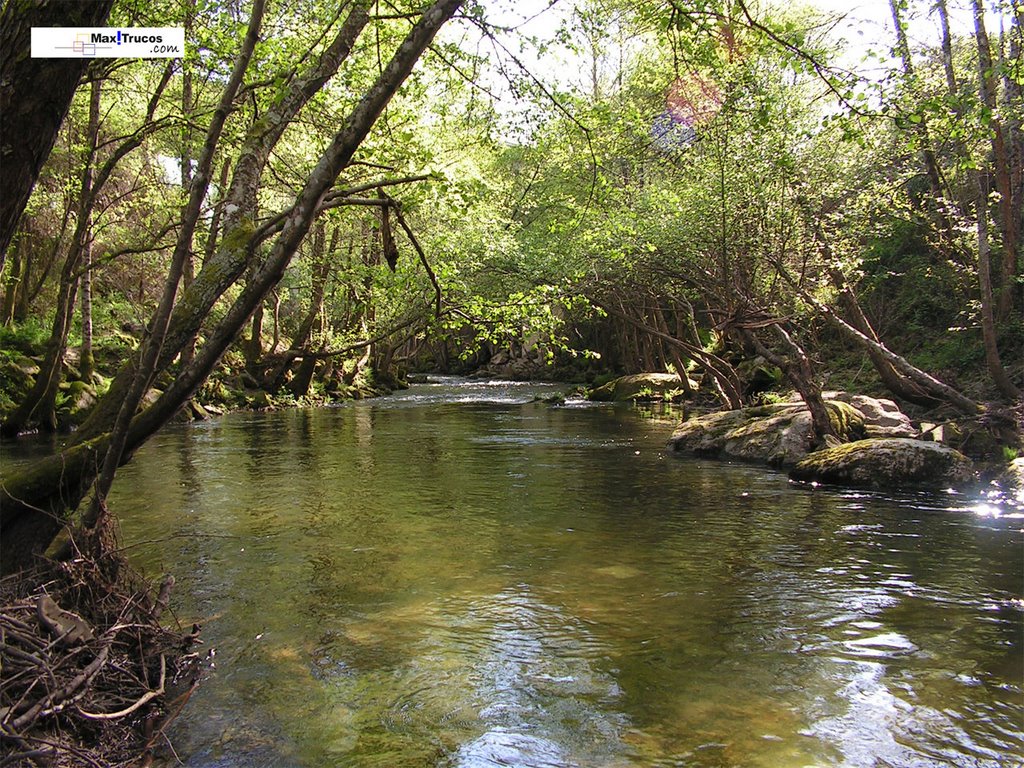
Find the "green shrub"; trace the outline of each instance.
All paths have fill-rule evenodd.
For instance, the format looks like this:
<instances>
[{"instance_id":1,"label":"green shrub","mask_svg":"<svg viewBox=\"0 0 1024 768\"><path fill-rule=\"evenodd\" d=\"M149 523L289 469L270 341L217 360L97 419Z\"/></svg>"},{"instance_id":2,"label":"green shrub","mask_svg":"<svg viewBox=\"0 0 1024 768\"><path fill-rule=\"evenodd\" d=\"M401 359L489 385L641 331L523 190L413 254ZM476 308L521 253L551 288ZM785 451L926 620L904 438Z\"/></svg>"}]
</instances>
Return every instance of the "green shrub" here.
<instances>
[{"instance_id":1,"label":"green shrub","mask_svg":"<svg viewBox=\"0 0 1024 768\"><path fill-rule=\"evenodd\" d=\"M50 330L40 318L29 318L23 322L9 326L0 326L0 353L16 351L24 355L36 355L42 352L50 336Z\"/></svg>"}]
</instances>

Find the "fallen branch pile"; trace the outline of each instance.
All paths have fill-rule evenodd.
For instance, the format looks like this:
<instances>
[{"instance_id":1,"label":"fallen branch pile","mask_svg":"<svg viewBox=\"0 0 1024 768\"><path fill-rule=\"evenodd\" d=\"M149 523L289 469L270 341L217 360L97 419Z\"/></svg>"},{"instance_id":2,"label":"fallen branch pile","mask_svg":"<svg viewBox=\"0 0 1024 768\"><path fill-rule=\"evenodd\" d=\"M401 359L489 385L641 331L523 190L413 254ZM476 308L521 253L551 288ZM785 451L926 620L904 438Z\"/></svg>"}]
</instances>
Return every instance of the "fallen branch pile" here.
<instances>
[{"instance_id":1,"label":"fallen branch pile","mask_svg":"<svg viewBox=\"0 0 1024 768\"><path fill-rule=\"evenodd\" d=\"M31 574L20 574L0 581L0 766L147 766L165 728L193 690L200 665L196 653L189 653L197 634L170 630L159 623L174 580L166 579L156 599L145 581L121 568L113 586L96 565L85 558L50 565Z\"/></svg>"}]
</instances>

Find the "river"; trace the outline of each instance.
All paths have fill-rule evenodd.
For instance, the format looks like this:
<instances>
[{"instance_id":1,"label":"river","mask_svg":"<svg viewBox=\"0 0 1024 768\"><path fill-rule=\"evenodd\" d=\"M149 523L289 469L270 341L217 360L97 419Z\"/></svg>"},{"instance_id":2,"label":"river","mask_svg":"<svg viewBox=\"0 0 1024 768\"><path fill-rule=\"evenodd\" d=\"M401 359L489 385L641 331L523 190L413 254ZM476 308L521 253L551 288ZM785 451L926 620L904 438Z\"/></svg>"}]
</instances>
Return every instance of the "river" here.
<instances>
[{"instance_id":1,"label":"river","mask_svg":"<svg viewBox=\"0 0 1024 768\"><path fill-rule=\"evenodd\" d=\"M161 431L119 474L110 500L132 561L151 575L175 573L174 611L185 624L201 623L204 652L214 651L205 680L169 732L177 756L188 768L373 766L407 768L699 766L736 768L1005 766L1024 765L1023 511L951 494L887 495L800 486L763 467L675 457L663 450L674 422L634 408L530 402L551 387L440 379L393 396L331 408L229 416Z\"/></svg>"}]
</instances>

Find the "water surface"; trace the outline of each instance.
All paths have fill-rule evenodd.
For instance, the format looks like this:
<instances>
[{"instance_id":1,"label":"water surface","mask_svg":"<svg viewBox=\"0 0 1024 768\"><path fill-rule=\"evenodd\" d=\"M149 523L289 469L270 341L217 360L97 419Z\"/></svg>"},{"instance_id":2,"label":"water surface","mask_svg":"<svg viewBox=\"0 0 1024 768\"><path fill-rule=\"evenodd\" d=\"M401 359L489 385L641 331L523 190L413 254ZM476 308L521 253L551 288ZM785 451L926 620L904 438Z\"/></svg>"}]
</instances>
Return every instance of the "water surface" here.
<instances>
[{"instance_id":1,"label":"water surface","mask_svg":"<svg viewBox=\"0 0 1024 768\"><path fill-rule=\"evenodd\" d=\"M663 451L673 423L631 409L529 402L537 388L445 381L386 398L329 409L237 415L159 433L119 475L111 500L133 560L148 572L176 574L175 609L184 622L200 621L214 666L169 734L185 766L373 766L407 768L698 766L1002 767L1022 764L1024 701L1022 512L953 496L890 496L798 486L760 467L673 457Z\"/></svg>"}]
</instances>

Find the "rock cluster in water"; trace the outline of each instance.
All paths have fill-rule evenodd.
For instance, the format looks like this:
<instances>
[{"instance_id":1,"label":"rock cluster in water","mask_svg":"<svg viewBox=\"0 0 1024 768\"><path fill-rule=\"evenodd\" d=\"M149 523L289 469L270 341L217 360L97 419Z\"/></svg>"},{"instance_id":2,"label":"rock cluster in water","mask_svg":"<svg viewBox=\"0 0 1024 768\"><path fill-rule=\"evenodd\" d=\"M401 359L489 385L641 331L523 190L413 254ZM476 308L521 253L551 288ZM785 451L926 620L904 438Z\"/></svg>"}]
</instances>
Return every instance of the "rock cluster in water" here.
<instances>
[{"instance_id":1,"label":"rock cluster in water","mask_svg":"<svg viewBox=\"0 0 1024 768\"><path fill-rule=\"evenodd\" d=\"M970 481L974 466L966 456L947 446L922 440L910 420L893 401L842 392L825 392L823 396L834 430L842 442L817 451L810 413L800 399L731 411L721 411L690 418L678 427L669 441L669 447L676 452L763 462L776 467L790 468L792 479L873 488L897 489L903 487L926 485L955 485Z\"/></svg>"}]
</instances>

